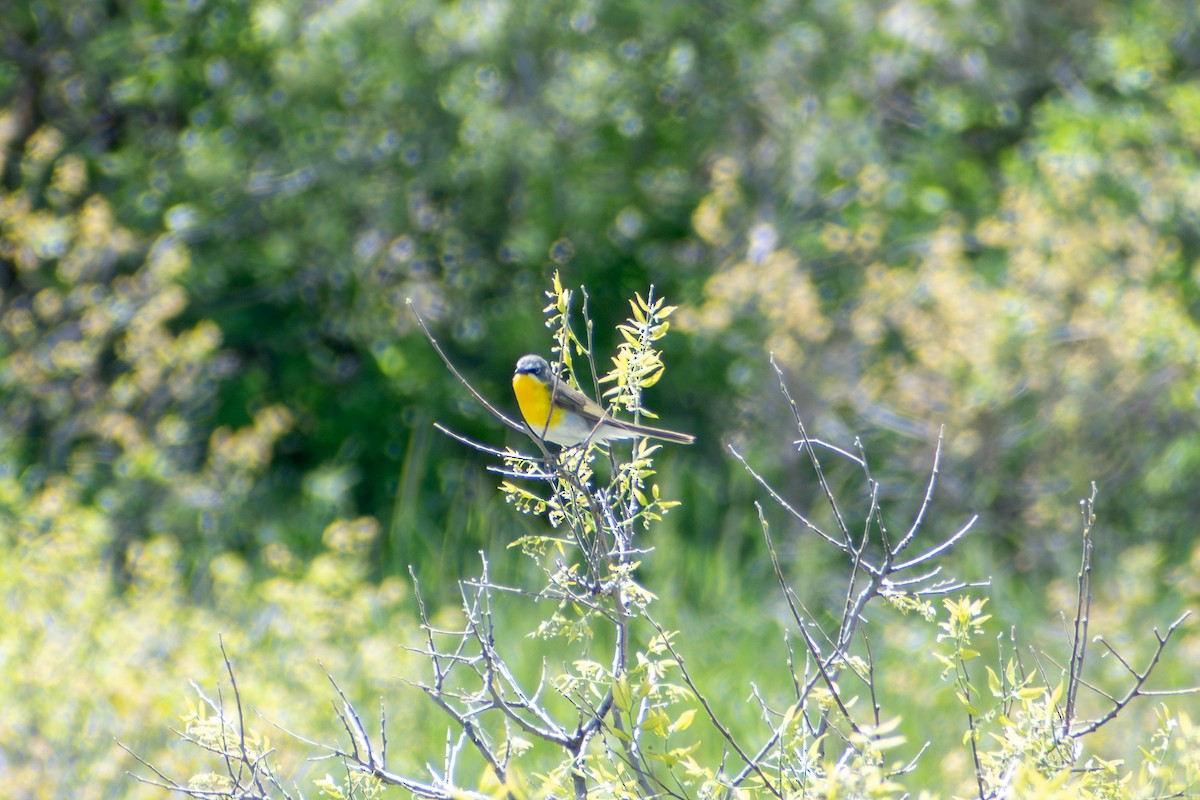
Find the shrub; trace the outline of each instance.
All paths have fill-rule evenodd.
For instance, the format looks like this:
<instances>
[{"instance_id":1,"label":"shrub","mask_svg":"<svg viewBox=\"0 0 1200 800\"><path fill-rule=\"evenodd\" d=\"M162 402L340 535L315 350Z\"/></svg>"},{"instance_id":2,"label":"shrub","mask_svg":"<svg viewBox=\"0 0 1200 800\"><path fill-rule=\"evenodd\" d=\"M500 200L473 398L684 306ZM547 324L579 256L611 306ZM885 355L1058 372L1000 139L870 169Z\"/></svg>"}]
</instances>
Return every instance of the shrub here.
<instances>
[{"instance_id":1,"label":"shrub","mask_svg":"<svg viewBox=\"0 0 1200 800\"><path fill-rule=\"evenodd\" d=\"M1181 795L1200 786L1200 738L1188 717L1162 704L1157 731L1144 735L1143 765L1136 770L1082 751L1091 734L1119 722L1130 703L1153 694L1146 682L1187 615L1155 634L1156 646L1146 665L1134 665L1100 637L1089 639L1095 494L1083 501L1082 548L1069 657L1059 666L1038 650L1031 657L1015 650L988 664L978 647L991 622L983 585L944 577L938 560L973 530L973 518L931 543L926 528L939 475L941 440L919 509L911 522L895 528L863 451L851 452L810 436L781 376L780 386L795 416L798 451L824 492L823 509L793 508L732 446L730 450L811 542L832 550L841 562L842 589L835 604L816 605L811 592L791 582L762 507L758 514L788 628L786 667L793 693L783 704L753 689L760 722L756 729L727 722L729 689L712 684L686 653L705 635L702 625L670 630L660 622L654 591L639 580L641 565L663 555L651 545L656 522L676 505L661 495L652 461L659 445L638 439L628 458L590 443L556 452L534 436L536 455L472 445L498 459L504 496L521 513L546 517L552 530L522 537L509 546L533 564L531 586L496 582L485 554L477 577L461 581L461 617L449 626L430 618L415 580L423 641L407 651L425 662L424 677L410 679L449 720L442 757L423 774L393 769L394 747L382 710L377 734L332 677L343 741L316 745L341 771L316 782L323 795L372 798L388 785L428 798L541 797L901 797L920 759L965 747L972 766L970 795L981 797L1124 797ZM216 758L216 769L177 780L145 760L141 780L191 797L291 796L260 726L249 722L228 656L229 697L208 698L185 718L184 737ZM886 699L886 682L900 665L889 656L888 630L868 622L881 605L918 618L938 632L927 659L910 665L911 690L933 696L947 683L960 707L961 725L918 747L897 732L902 721ZM664 373L657 347L673 309L651 293L635 299L612 370L595 381L614 384L612 406L643 414L642 393ZM571 295L556 282L548 308L561 380L578 381L579 372L597 369L588 339L575 335L570 322ZM1089 645L1102 647L1126 669L1124 685L1113 693L1084 677ZM848 507L827 481L828 462L847 462L863 476L862 508ZM528 638L514 637L504 619L517 614L527 621ZM1087 693L1099 698L1100 713L1090 718L1081 711ZM423 743L406 739L399 760L409 762ZM542 652L541 664L530 672L530 651ZM777 665L751 661L761 671Z\"/></svg>"}]
</instances>

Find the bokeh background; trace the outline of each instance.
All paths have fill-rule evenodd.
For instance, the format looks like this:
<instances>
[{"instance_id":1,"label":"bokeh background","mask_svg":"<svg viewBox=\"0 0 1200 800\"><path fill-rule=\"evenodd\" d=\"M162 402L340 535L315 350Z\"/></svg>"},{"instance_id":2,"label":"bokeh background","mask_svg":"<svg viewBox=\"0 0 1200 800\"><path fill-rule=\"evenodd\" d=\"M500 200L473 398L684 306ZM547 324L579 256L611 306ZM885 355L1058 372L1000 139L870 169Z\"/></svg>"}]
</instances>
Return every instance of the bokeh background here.
<instances>
[{"instance_id":1,"label":"bokeh background","mask_svg":"<svg viewBox=\"0 0 1200 800\"><path fill-rule=\"evenodd\" d=\"M160 796L122 776L132 765L114 735L184 776L196 760L165 731L195 698L186 681L219 679L221 633L257 706L312 732L329 727L317 657L365 697L387 696L411 728L414 770L440 748L445 729L397 679L422 667L397 647L415 634L410 564L431 603L452 616L458 579L490 551L502 576L522 576L507 542L541 525L505 507L483 457L431 429L435 420L491 444L517 443L452 380L413 324L408 298L479 390L511 410L508 379L517 356L550 349L542 311L551 273L586 291L602 366L631 294L649 289L680 307L665 345L666 375L646 399L665 425L698 434L697 446L665 450L659 462L664 491L684 503L668 517L644 579L679 624L701 625L698 653L740 705L767 647L784 654L753 502L764 495L724 449L731 441L796 506L820 505L821 492L793 446L795 427L767 359L774 352L811 435L851 448L862 439L894 528L905 528L920 500L940 428L946 439L929 536L946 535L976 512L981 521L946 567L963 580L992 579L992 613L1059 653L1079 556L1079 499L1099 486L1094 626L1135 654L1199 595L1200 392L1200 34L1195 3L1171 0L526 2L512 0L9 0L0 19L0 571L0 777L14 798ZM797 579L819 604L844 590L835 561L770 509ZM915 697L904 667L935 635L898 617L893 644L895 701L919 715L954 698ZM917 784L948 794L968 775L964 750L928 754ZM1200 647L1193 625L1163 668L1164 684L1189 684ZM851 509L865 491L849 469L831 474ZM919 743L926 720L908 718L906 733Z\"/></svg>"}]
</instances>

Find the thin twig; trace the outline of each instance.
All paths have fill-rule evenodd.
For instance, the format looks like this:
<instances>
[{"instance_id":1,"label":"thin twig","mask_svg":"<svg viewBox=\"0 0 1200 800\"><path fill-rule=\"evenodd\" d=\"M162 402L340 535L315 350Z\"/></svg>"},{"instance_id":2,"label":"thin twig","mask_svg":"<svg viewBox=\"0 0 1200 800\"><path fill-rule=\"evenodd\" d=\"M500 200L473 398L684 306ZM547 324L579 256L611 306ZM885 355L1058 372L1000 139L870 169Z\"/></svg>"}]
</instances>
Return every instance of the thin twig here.
<instances>
[{"instance_id":1,"label":"thin twig","mask_svg":"<svg viewBox=\"0 0 1200 800\"><path fill-rule=\"evenodd\" d=\"M940 468L940 460L943 447L944 433L944 425L940 427L931 470L924 497L916 515L910 527L891 552L893 558L905 549L912 540L923 523L927 512L931 504Z\"/></svg>"},{"instance_id":2,"label":"thin twig","mask_svg":"<svg viewBox=\"0 0 1200 800\"><path fill-rule=\"evenodd\" d=\"M520 458L532 461L541 460L534 457L521 454L509 448L502 449L490 446L456 432L439 422L434 422L433 427L440 432L449 437L476 450L498 458L506 459L511 458Z\"/></svg>"},{"instance_id":3,"label":"thin twig","mask_svg":"<svg viewBox=\"0 0 1200 800\"><path fill-rule=\"evenodd\" d=\"M696 684L687 670L682 656L675 650L665 630L647 614L644 618L657 630L665 646L675 661L686 685L697 699L710 722L742 760L746 767L759 776L765 786L774 796L783 800L783 795L763 770L759 763L760 757L751 757L743 750L735 737L716 715L707 699Z\"/></svg>"},{"instance_id":4,"label":"thin twig","mask_svg":"<svg viewBox=\"0 0 1200 800\"><path fill-rule=\"evenodd\" d=\"M839 446L823 440L815 438L807 438L803 439L793 440L792 444L800 448L797 452L802 452L805 447L819 447L829 451L859 465L861 467L866 468L866 462L861 453L857 456L849 451Z\"/></svg>"},{"instance_id":5,"label":"thin twig","mask_svg":"<svg viewBox=\"0 0 1200 800\"><path fill-rule=\"evenodd\" d=\"M969 532L978 519L978 515L973 515L962 527L940 544L909 560L891 566L891 572L897 572L905 570L931 559L950 549Z\"/></svg>"},{"instance_id":6,"label":"thin twig","mask_svg":"<svg viewBox=\"0 0 1200 800\"><path fill-rule=\"evenodd\" d=\"M527 432L527 426L512 419L499 410L478 392L453 364L427 326L417 310L411 298L406 298L406 304L422 332L433 347L447 368L479 403L485 408L496 418L514 430L521 432Z\"/></svg>"},{"instance_id":7,"label":"thin twig","mask_svg":"<svg viewBox=\"0 0 1200 800\"><path fill-rule=\"evenodd\" d=\"M848 547L851 546L850 534L832 491L828 484L819 460L811 447L805 447L808 453L819 483L836 521L843 538ZM776 373L780 388L791 409L802 442L809 443L809 437L798 408L787 387L786 381L781 368L776 361L774 353L770 353L769 361Z\"/></svg>"},{"instance_id":8,"label":"thin twig","mask_svg":"<svg viewBox=\"0 0 1200 800\"><path fill-rule=\"evenodd\" d=\"M755 481L764 488L776 503L808 529L818 535L827 542L843 552L849 552L851 548L847 542L838 540L821 529L805 516L791 505L769 485L764 477L756 471L738 451L733 444L727 444L726 446L731 455L738 460Z\"/></svg>"},{"instance_id":9,"label":"thin twig","mask_svg":"<svg viewBox=\"0 0 1200 800\"><path fill-rule=\"evenodd\" d=\"M1063 727L1068 732L1075 718L1076 697L1083 670L1092 594L1091 586L1092 566L1092 532L1095 521L1095 502L1097 494L1096 484L1092 482L1090 497L1080 502L1083 519L1081 564L1077 578L1078 582L1077 601L1069 665Z\"/></svg>"},{"instance_id":10,"label":"thin twig","mask_svg":"<svg viewBox=\"0 0 1200 800\"><path fill-rule=\"evenodd\" d=\"M1079 729L1066 734L1071 737L1077 738L1087 735L1101 727L1114 718L1135 698L1148 695L1143 686L1157 665L1171 637L1190 615L1191 611L1187 611L1170 624L1165 634L1160 634L1157 628L1153 629L1157 644L1156 649L1144 670L1140 672L1133 668L1101 636L1095 639L1126 667L1135 678L1134 683L1123 697L1119 699L1108 713ZM1200 691L1200 687L1180 692L1185 694Z\"/></svg>"}]
</instances>

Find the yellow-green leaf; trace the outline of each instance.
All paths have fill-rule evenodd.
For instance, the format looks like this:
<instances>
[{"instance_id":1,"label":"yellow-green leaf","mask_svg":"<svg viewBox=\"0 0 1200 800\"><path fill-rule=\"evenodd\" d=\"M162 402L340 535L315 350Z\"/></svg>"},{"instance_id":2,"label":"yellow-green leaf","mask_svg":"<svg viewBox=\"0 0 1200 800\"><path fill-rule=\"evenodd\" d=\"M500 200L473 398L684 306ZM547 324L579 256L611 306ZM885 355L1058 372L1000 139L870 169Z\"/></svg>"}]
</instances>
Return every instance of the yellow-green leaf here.
<instances>
[{"instance_id":1,"label":"yellow-green leaf","mask_svg":"<svg viewBox=\"0 0 1200 800\"><path fill-rule=\"evenodd\" d=\"M687 709L681 713L671 727L673 732L681 732L688 729L693 723L696 713L696 709Z\"/></svg>"}]
</instances>

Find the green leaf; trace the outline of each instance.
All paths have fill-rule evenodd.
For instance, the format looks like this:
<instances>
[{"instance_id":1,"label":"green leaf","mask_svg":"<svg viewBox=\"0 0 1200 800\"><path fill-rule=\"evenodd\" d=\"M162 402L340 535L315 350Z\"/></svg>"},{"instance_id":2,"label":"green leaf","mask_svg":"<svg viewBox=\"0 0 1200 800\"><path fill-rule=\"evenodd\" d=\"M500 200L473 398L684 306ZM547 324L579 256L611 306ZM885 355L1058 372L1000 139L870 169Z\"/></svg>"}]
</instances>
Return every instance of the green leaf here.
<instances>
[{"instance_id":1,"label":"green leaf","mask_svg":"<svg viewBox=\"0 0 1200 800\"><path fill-rule=\"evenodd\" d=\"M671 726L672 733L677 733L687 730L693 723L696 713L696 709L688 709L683 711Z\"/></svg>"},{"instance_id":2,"label":"green leaf","mask_svg":"<svg viewBox=\"0 0 1200 800\"><path fill-rule=\"evenodd\" d=\"M619 710L627 713L632 707L632 696L629 685L627 674L624 673L613 682L613 692L614 702Z\"/></svg>"},{"instance_id":3,"label":"green leaf","mask_svg":"<svg viewBox=\"0 0 1200 800\"><path fill-rule=\"evenodd\" d=\"M658 735L664 735L670 724L670 719L666 713L661 709L652 709L646 715L642 725L643 729Z\"/></svg>"}]
</instances>

